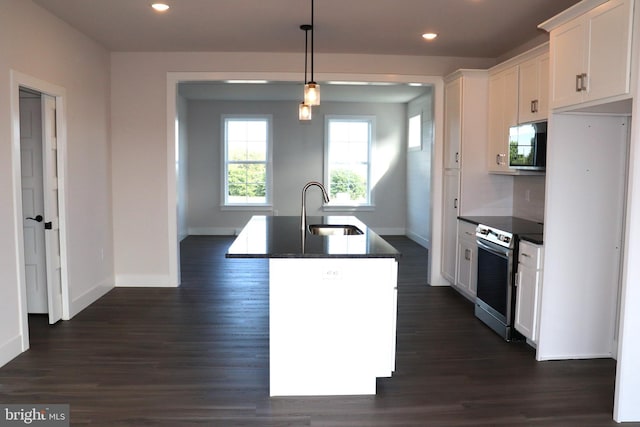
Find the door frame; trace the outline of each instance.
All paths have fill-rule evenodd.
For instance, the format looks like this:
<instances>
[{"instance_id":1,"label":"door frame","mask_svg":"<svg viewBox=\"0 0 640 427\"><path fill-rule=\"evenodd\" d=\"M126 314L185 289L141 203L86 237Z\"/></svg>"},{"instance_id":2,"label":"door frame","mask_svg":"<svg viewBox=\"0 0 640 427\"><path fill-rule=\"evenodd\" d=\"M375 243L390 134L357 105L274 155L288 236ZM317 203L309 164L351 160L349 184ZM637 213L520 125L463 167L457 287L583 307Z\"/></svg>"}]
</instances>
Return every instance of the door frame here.
<instances>
[{"instance_id":1,"label":"door frame","mask_svg":"<svg viewBox=\"0 0 640 427\"><path fill-rule=\"evenodd\" d=\"M20 332L22 343L22 351L29 349L27 297L24 258L24 243L22 225L23 212L22 205L21 174L21 155L20 126L19 93L20 88L27 88L51 96L55 99L56 110L58 177L58 200L60 235L60 249L62 304L63 320L69 320L70 298L68 284L68 273L67 250L68 246L67 231L67 201L66 192L67 158L66 105L66 89L12 69L10 75L11 142L11 156L13 184L14 224L14 241L16 254L18 277L18 289L20 321Z\"/></svg>"},{"instance_id":2,"label":"door frame","mask_svg":"<svg viewBox=\"0 0 640 427\"><path fill-rule=\"evenodd\" d=\"M178 84L188 82L238 80L267 80L271 82L293 82L300 81L300 73L284 72L204 71L200 72L166 72L167 176L167 196L168 222L166 228L169 245L169 281L174 286L180 286L180 257L178 231L178 208L177 191L178 187L177 154L179 147L177 99L178 95ZM432 187L431 202L431 232L428 241L429 254L427 266L430 286L449 286L448 282L441 276L439 267L441 255L439 250L431 250L435 241L440 243L442 231L443 136L441 130L444 126L444 81L443 77L428 75L345 73L319 73L317 81L357 81L373 83L421 83L433 86L434 92L433 116L434 124L433 146L429 148L431 152L431 183Z\"/></svg>"}]
</instances>

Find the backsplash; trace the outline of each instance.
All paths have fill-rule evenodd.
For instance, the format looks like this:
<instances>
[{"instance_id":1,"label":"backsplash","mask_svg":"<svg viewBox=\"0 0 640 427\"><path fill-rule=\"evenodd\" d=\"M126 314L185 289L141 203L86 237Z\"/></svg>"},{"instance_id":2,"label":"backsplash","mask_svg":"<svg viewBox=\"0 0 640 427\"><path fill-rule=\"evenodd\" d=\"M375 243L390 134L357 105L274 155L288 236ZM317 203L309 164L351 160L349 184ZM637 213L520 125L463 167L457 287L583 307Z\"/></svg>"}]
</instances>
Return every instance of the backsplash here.
<instances>
[{"instance_id":1,"label":"backsplash","mask_svg":"<svg viewBox=\"0 0 640 427\"><path fill-rule=\"evenodd\" d=\"M544 222L545 193L545 175L532 175L528 176L514 176L513 207L514 216L538 222Z\"/></svg>"}]
</instances>

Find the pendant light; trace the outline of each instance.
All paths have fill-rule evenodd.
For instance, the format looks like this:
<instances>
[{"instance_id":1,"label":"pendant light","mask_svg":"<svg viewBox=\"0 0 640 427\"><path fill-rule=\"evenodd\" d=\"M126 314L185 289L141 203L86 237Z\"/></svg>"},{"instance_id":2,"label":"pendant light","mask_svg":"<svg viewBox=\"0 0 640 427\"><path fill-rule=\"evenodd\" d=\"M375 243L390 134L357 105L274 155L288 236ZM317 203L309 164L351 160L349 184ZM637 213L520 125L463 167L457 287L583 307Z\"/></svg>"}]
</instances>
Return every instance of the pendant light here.
<instances>
[{"instance_id":1,"label":"pendant light","mask_svg":"<svg viewBox=\"0 0 640 427\"><path fill-rule=\"evenodd\" d=\"M312 107L304 101L299 104L299 120L304 121L311 120L312 116ZM308 48L308 31L312 29L312 26L308 24L300 25L301 30L305 31L305 55L304 78L305 86L306 88L307 76L307 68L308 60L307 56Z\"/></svg>"},{"instance_id":2,"label":"pendant light","mask_svg":"<svg viewBox=\"0 0 640 427\"><path fill-rule=\"evenodd\" d=\"M315 30L314 23L314 0L311 0L311 55L310 53L311 63L310 80L306 82L304 90L304 102L306 105L315 106L320 105L320 87L314 80L314 34ZM306 55L306 49L305 52Z\"/></svg>"}]
</instances>

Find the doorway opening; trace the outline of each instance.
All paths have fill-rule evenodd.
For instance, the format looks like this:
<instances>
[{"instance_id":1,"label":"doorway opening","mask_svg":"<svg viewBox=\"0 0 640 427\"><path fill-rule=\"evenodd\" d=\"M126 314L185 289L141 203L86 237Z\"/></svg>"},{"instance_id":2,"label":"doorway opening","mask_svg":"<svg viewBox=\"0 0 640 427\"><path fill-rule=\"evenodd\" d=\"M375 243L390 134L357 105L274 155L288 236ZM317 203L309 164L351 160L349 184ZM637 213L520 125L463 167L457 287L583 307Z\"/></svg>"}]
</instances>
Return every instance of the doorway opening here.
<instances>
[{"instance_id":1,"label":"doorway opening","mask_svg":"<svg viewBox=\"0 0 640 427\"><path fill-rule=\"evenodd\" d=\"M12 164L14 183L16 256L18 260L18 290L22 352L29 348L29 314L47 315L49 324L53 324L62 319L67 319L69 310L66 268L66 240L64 230L64 196L63 191L64 151L66 139L63 103L64 89L16 72L12 71L12 115L13 119L12 134Z\"/></svg>"}]
</instances>

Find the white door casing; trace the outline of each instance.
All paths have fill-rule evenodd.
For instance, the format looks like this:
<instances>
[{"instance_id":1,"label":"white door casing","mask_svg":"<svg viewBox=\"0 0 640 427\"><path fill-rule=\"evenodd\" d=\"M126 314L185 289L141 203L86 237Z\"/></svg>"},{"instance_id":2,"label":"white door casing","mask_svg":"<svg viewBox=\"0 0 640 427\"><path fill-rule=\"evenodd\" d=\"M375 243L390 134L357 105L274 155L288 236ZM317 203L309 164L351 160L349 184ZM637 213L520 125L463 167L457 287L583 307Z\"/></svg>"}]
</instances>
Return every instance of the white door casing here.
<instances>
[{"instance_id":1,"label":"white door casing","mask_svg":"<svg viewBox=\"0 0 640 427\"><path fill-rule=\"evenodd\" d=\"M44 211L43 189L42 128L41 99L39 95L26 93L20 97L20 141L23 223L25 274L28 313L48 313L47 282L45 263L45 242L43 217Z\"/></svg>"},{"instance_id":2,"label":"white door casing","mask_svg":"<svg viewBox=\"0 0 640 427\"><path fill-rule=\"evenodd\" d=\"M49 323L52 324L62 319L62 291L61 268L60 233L58 201L58 174L56 118L56 102L54 97L43 94L42 99L43 147L44 203L46 258L46 264L48 291L48 303Z\"/></svg>"}]
</instances>

